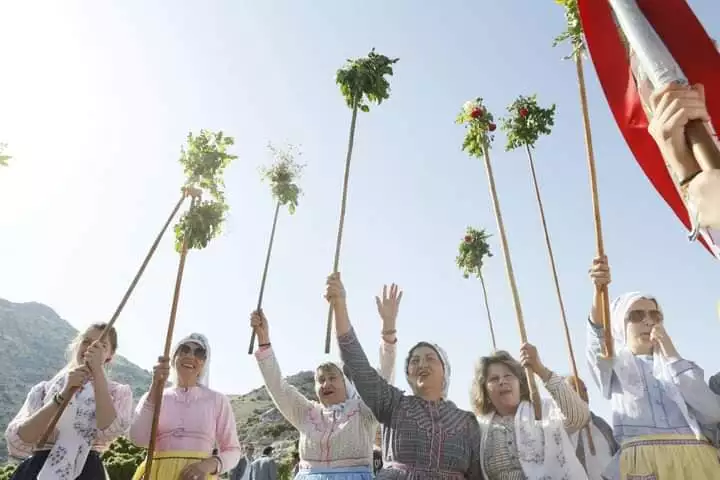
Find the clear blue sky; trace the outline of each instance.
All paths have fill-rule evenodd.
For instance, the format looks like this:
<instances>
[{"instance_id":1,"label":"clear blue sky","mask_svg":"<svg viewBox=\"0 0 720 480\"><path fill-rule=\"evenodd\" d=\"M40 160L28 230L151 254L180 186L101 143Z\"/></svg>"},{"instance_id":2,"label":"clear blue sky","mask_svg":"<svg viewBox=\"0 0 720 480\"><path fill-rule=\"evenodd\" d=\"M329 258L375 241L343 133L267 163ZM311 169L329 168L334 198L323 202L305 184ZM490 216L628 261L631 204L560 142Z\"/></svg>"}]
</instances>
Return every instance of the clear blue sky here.
<instances>
[{"instance_id":1,"label":"clear blue sky","mask_svg":"<svg viewBox=\"0 0 720 480\"><path fill-rule=\"evenodd\" d=\"M416 340L433 340L448 349L453 368L450 397L466 408L474 361L491 348L479 282L462 278L454 263L457 245L467 224L496 231L483 165L459 151L464 130L453 121L464 100L481 95L497 115L518 95L538 92L541 103L558 103L557 123L552 136L539 141L536 159L574 341L584 376L584 323L593 291L586 274L595 249L588 180L574 67L550 43L563 26L563 12L551 0L422 2L241 1L105 2L7 2L0 6L0 55L3 72L0 93L0 135L18 159L0 173L0 295L10 300L46 302L77 327L109 318L176 197L182 178L177 159L188 130L221 129L236 137L238 160L226 173L231 210L224 236L188 259L176 337L196 330L208 334L213 347L211 384L225 393L242 393L262 383L254 358L247 355L249 313L256 301L273 206L268 187L260 182L256 169L269 161L265 146L268 141L301 143L307 168L302 184L306 192L295 217L281 216L265 305L274 344L285 373L311 368L324 357L324 281L331 268L350 115L334 83L334 73L347 57L365 55L371 47L398 58L390 101L359 118L342 265L353 321L370 357L375 360L380 326L372 296L386 283L398 282L406 292L399 320L398 384L405 387L401 364L406 351ZM638 169L615 125L588 62L589 90L607 248L614 271L613 294L638 289L654 293L664 302L668 327L681 353L699 362L709 374L718 370L717 263L697 245L688 244L681 226ZM529 335L548 366L562 373L569 370L558 311L525 157L522 152L502 153L502 135L493 153L497 180ZM168 235L118 323L122 355L148 369L162 350L177 260ZM486 276L500 346L517 353L520 340L496 237L491 241L497 256L488 262ZM712 0L691 1L711 32L719 32L718 8ZM595 394L595 410L607 415L609 407Z\"/></svg>"}]
</instances>

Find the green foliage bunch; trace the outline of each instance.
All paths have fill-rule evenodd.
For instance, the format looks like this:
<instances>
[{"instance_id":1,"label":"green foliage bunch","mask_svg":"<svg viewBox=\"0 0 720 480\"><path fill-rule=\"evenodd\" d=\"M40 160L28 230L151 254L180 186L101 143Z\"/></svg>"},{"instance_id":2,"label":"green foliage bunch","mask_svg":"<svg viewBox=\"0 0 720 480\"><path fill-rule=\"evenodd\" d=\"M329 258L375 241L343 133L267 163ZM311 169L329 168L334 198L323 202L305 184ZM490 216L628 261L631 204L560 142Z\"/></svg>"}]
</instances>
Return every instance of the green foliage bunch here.
<instances>
[{"instance_id":1,"label":"green foliage bunch","mask_svg":"<svg viewBox=\"0 0 720 480\"><path fill-rule=\"evenodd\" d=\"M348 107L352 109L356 107L364 112L369 112L369 103L380 104L389 98L390 92L390 85L386 76L393 76L393 65L398 62L399 58L390 58L384 55L376 53L374 47L367 56L355 59L348 59L345 65L336 72L336 82L339 86Z\"/></svg>"},{"instance_id":2,"label":"green foliage bunch","mask_svg":"<svg viewBox=\"0 0 720 480\"><path fill-rule=\"evenodd\" d=\"M270 183L273 197L282 205L287 207L290 214L294 214L298 204L298 199L302 192L301 188L296 183L301 175L305 165L296 163L295 158L302 154L297 147L289 144L286 149L280 149L269 143L268 147L274 159L274 163L269 167L265 167L261 168L262 179Z\"/></svg>"},{"instance_id":3,"label":"green foliage bunch","mask_svg":"<svg viewBox=\"0 0 720 480\"><path fill-rule=\"evenodd\" d=\"M473 100L465 102L461 111L456 118L456 123L466 126L466 134L462 146L462 150L475 157L482 158L484 154L484 148L488 147L494 139L493 133L496 129L496 125L492 113L484 106L482 97L478 97Z\"/></svg>"},{"instance_id":4,"label":"green foliage bunch","mask_svg":"<svg viewBox=\"0 0 720 480\"><path fill-rule=\"evenodd\" d=\"M10 464L9 463L2 466L0 466L0 480L8 480L11 478L17 467L16 465Z\"/></svg>"},{"instance_id":5,"label":"green foliage bunch","mask_svg":"<svg viewBox=\"0 0 720 480\"><path fill-rule=\"evenodd\" d=\"M471 275L481 279L485 259L493 256L490 250L488 240L491 235L487 233L484 229L476 229L472 227L467 227L465 236L458 246L458 254L456 258L456 264L463 274L464 278L469 278Z\"/></svg>"},{"instance_id":6,"label":"green foliage bunch","mask_svg":"<svg viewBox=\"0 0 720 480\"><path fill-rule=\"evenodd\" d=\"M139 466L145 459L147 453L146 449L138 447L124 437L119 437L112 442L107 450L102 455L102 459L111 480L131 480L135 472Z\"/></svg>"},{"instance_id":7,"label":"green foliage bunch","mask_svg":"<svg viewBox=\"0 0 720 480\"><path fill-rule=\"evenodd\" d=\"M7 149L7 144L3 143L0 143L0 166L7 166L10 159L12 159L12 156L6 154L5 152Z\"/></svg>"},{"instance_id":8,"label":"green foliage bunch","mask_svg":"<svg viewBox=\"0 0 720 480\"><path fill-rule=\"evenodd\" d=\"M192 206L180 219L175 228L176 241L175 248L179 253L182 249L183 243L186 242L189 249L202 249L221 232L221 225L229 208L225 200L223 175L225 168L238 157L227 152L234 143L233 137L225 136L222 131L214 132L202 129L199 135L188 134L186 146L182 148L180 162L183 167L186 178L184 189L189 192L197 189L209 193L210 199L194 200Z\"/></svg>"},{"instance_id":9,"label":"green foliage bunch","mask_svg":"<svg viewBox=\"0 0 720 480\"><path fill-rule=\"evenodd\" d=\"M538 105L536 95L530 96L520 96L507 108L508 116L503 119L501 128L507 136L506 151L510 151L520 147L526 146L533 148L541 135L549 135L554 124L556 105L554 104L548 108L544 108Z\"/></svg>"},{"instance_id":10,"label":"green foliage bunch","mask_svg":"<svg viewBox=\"0 0 720 480\"><path fill-rule=\"evenodd\" d=\"M553 42L553 47L558 46L566 42L570 43L572 50L571 54L564 58L571 59L578 55L583 55L586 49L583 37L583 30L578 8L578 0L555 0L556 3L564 7L566 23L566 30L556 37Z\"/></svg>"}]
</instances>

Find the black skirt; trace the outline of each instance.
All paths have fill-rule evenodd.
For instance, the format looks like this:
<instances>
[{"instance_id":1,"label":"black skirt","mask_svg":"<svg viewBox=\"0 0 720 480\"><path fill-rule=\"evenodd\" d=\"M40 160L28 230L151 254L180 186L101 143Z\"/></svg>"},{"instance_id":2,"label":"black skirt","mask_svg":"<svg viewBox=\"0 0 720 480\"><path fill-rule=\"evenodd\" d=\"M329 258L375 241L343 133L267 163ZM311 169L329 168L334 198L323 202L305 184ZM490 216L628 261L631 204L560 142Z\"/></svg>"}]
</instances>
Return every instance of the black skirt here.
<instances>
[{"instance_id":1,"label":"black skirt","mask_svg":"<svg viewBox=\"0 0 720 480\"><path fill-rule=\"evenodd\" d=\"M24 460L18 467L13 474L10 480L36 480L49 455L49 450L36 451L31 457ZM85 465L80 475L77 480L107 480L106 473L99 454L95 451L91 451L88 455ZM71 478L67 480L76 480ZM64 480L59 478L58 480Z\"/></svg>"}]
</instances>

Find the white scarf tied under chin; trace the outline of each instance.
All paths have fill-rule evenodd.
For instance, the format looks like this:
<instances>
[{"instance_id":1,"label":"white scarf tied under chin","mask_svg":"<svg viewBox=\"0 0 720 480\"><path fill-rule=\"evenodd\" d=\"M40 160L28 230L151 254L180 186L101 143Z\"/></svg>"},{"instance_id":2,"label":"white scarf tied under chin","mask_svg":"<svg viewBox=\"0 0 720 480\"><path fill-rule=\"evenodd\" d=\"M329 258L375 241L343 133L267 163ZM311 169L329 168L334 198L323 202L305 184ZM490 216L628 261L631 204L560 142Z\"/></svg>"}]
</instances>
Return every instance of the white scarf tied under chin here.
<instances>
[{"instance_id":1,"label":"white scarf tied under chin","mask_svg":"<svg viewBox=\"0 0 720 480\"><path fill-rule=\"evenodd\" d=\"M629 393L639 399L644 397L646 393L641 371L634 354L627 345L626 330L627 316L635 302L642 299L646 299L655 302L657 309L661 311L660 305L653 296L636 292L631 292L622 295L614 300L611 306L611 324L616 356L613 360L613 369L624 392ZM685 400L675 382L667 360L658 348L653 348L653 376L663 384L665 392L672 401L677 405L691 429L698 438L702 438L703 434L693 414L689 411ZM623 405L630 415L638 415L641 413L630 409L638 406L639 402ZM619 396L613 396L612 402L614 408L616 402L623 402Z\"/></svg>"},{"instance_id":2,"label":"white scarf tied under chin","mask_svg":"<svg viewBox=\"0 0 720 480\"><path fill-rule=\"evenodd\" d=\"M38 475L37 480L73 480L80 476L84 467L97 433L95 396L92 384L88 383L74 395L67 408L63 413L57 425L58 435L44 465ZM53 403L55 394L63 392L67 381L68 373L64 370L48 383L45 391L44 404Z\"/></svg>"}]
</instances>

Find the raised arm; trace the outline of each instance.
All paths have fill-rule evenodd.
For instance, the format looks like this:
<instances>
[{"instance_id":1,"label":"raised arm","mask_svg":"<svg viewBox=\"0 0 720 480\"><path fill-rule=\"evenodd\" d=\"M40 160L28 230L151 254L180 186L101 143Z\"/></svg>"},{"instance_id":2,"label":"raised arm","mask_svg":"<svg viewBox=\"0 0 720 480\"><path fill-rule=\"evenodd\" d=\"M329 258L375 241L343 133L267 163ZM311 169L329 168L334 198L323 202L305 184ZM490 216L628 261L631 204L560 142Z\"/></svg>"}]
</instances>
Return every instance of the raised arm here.
<instances>
[{"instance_id":1,"label":"raised arm","mask_svg":"<svg viewBox=\"0 0 720 480\"><path fill-rule=\"evenodd\" d=\"M590 411L588 405L565 381L561 376L551 372L550 376L545 382L545 386L555 403L560 409L564 418L563 422L567 433L571 434L578 431L588 424L591 418Z\"/></svg>"},{"instance_id":2,"label":"raised arm","mask_svg":"<svg viewBox=\"0 0 720 480\"><path fill-rule=\"evenodd\" d=\"M267 320L263 312L252 312L251 319L251 325L256 334L260 348L256 351L255 355L265 383L266 388L274 403L280 412L295 428L300 429L302 423L309 410L315 405L294 387L284 380L278 363L271 347Z\"/></svg>"},{"instance_id":3,"label":"raised arm","mask_svg":"<svg viewBox=\"0 0 720 480\"><path fill-rule=\"evenodd\" d=\"M241 456L241 449L237 433L237 429L236 420L229 401L225 395L218 394L217 404L218 414L216 421L216 443L218 451L217 456L220 466L215 473L219 475L228 471L232 468L236 466Z\"/></svg>"},{"instance_id":4,"label":"raised arm","mask_svg":"<svg viewBox=\"0 0 720 480\"><path fill-rule=\"evenodd\" d=\"M720 422L720 396L714 393L705 380L703 369L694 363L681 357L675 348L671 339L661 323L653 327L651 338L659 347L661 353L668 362L668 367L674 383L677 385L687 405L694 410L700 423L707 424L715 424Z\"/></svg>"},{"instance_id":5,"label":"raised arm","mask_svg":"<svg viewBox=\"0 0 720 480\"><path fill-rule=\"evenodd\" d=\"M601 321L600 298L597 293L600 288L608 285L611 281L609 266L605 257L594 258L590 271L590 276L595 288L590 317L587 328L587 347L586 354L588 365L594 381L605 398L611 399L611 385L613 373L613 360L604 358L603 351L603 345L605 334Z\"/></svg>"},{"instance_id":6,"label":"raised arm","mask_svg":"<svg viewBox=\"0 0 720 480\"><path fill-rule=\"evenodd\" d=\"M96 439L103 442L108 443L118 437L126 434L130 428L133 416L133 395L130 386L112 382L109 385L109 392L116 415L112 422L105 429L98 429Z\"/></svg>"},{"instance_id":7,"label":"raised arm","mask_svg":"<svg viewBox=\"0 0 720 480\"><path fill-rule=\"evenodd\" d=\"M70 393L71 389L84 385L89 378L89 371L84 365L60 374L51 382L43 382L32 388L27 397L25 403L14 419L9 424L6 431L7 444L12 456L23 457L31 455L35 444L39 439L58 410L59 406ZM62 379L61 375L66 379L63 391L58 393L51 398L46 398L47 389L51 389L53 381ZM50 442L54 441L55 433L49 438Z\"/></svg>"},{"instance_id":8,"label":"raised arm","mask_svg":"<svg viewBox=\"0 0 720 480\"><path fill-rule=\"evenodd\" d=\"M399 307L403 294L396 284L392 284L388 289L387 285L383 285L382 297L378 296L375 297L377 308L382 321L381 333L382 339L380 347L380 355L379 372L382 377L392 385L394 382L394 372L396 357L397 332L396 323Z\"/></svg>"},{"instance_id":9,"label":"raised arm","mask_svg":"<svg viewBox=\"0 0 720 480\"><path fill-rule=\"evenodd\" d=\"M363 401L379 422L386 424L390 422L394 410L402 399L403 393L383 379L380 375L370 364L360 344L350 323L345 298L345 291L339 274L333 274L328 279L326 297L333 307L336 331L342 360L349 369L354 383Z\"/></svg>"},{"instance_id":10,"label":"raised arm","mask_svg":"<svg viewBox=\"0 0 720 480\"><path fill-rule=\"evenodd\" d=\"M153 369L153 375L150 390L141 397L135 411L129 431L129 439L136 445L143 448L147 448L150 438L154 406L151 396L156 389L164 389L166 383L169 376L169 360L161 357Z\"/></svg>"},{"instance_id":11,"label":"raised arm","mask_svg":"<svg viewBox=\"0 0 720 480\"><path fill-rule=\"evenodd\" d=\"M51 402L43 408L44 398L45 394L46 382L42 382L31 388L21 409L9 423L5 433L9 454L14 457L19 458L24 458L32 455L34 443L37 439L21 434L22 427L27 424L31 418L40 416L47 417L47 420L42 422L41 427L47 425L57 409L57 405L53 402ZM47 410L47 413L43 416L40 410ZM42 433L38 427L38 436Z\"/></svg>"}]
</instances>

